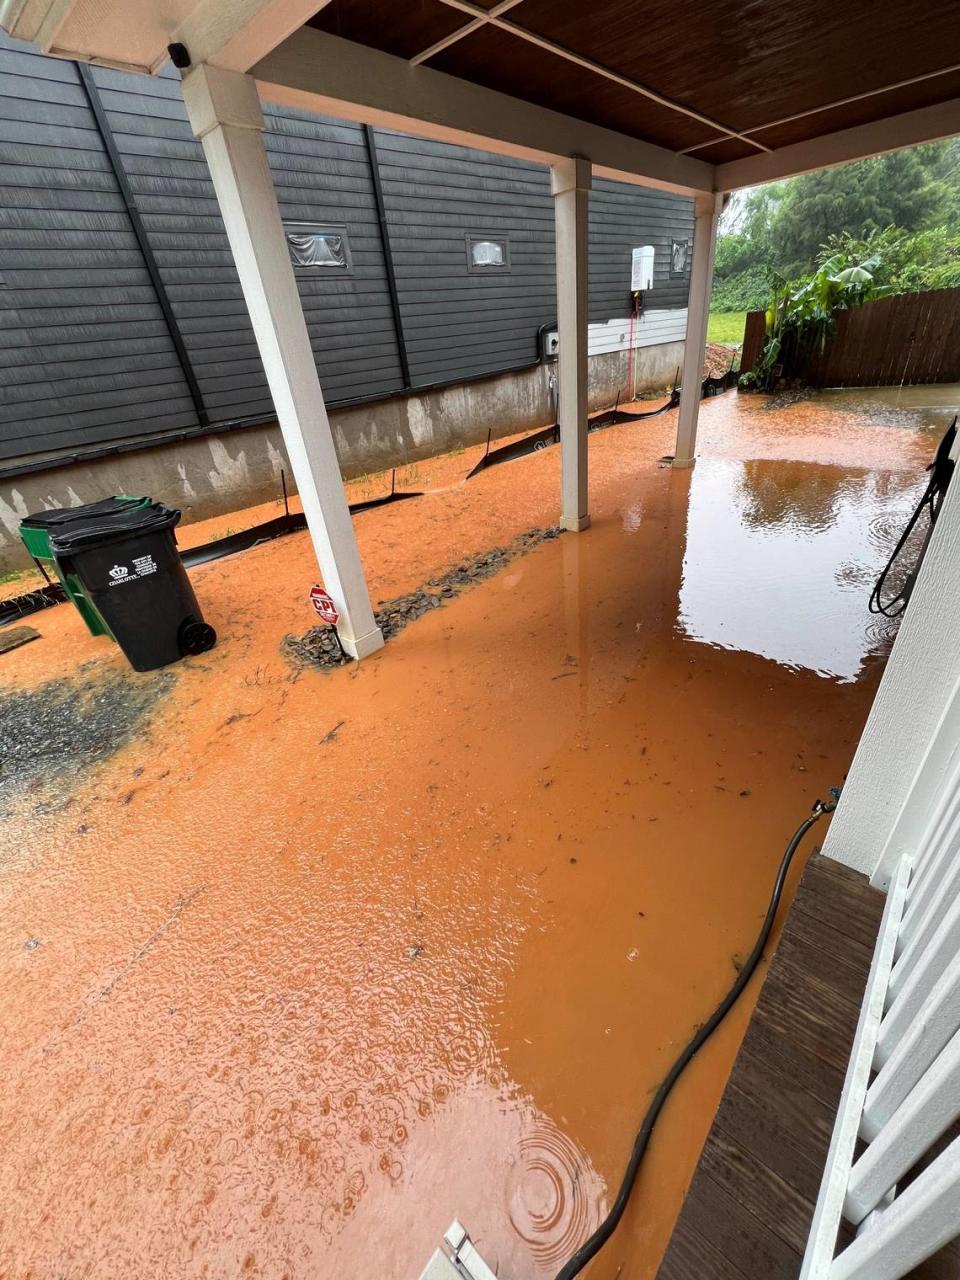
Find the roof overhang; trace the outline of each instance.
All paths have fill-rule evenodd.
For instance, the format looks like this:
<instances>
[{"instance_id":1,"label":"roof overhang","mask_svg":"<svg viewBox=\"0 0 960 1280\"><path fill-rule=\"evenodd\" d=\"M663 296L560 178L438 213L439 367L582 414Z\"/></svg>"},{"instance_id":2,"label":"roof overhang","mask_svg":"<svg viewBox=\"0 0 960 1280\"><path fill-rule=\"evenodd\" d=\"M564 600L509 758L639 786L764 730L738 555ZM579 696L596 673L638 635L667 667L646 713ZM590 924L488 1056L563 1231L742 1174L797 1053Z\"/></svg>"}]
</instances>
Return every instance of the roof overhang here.
<instances>
[{"instance_id":1,"label":"roof overhang","mask_svg":"<svg viewBox=\"0 0 960 1280\"><path fill-rule=\"evenodd\" d=\"M749 39L762 19L753 0L643 0L465 0L164 0L0 0L0 27L56 56L152 73L166 62L170 43L184 44L193 62L254 74L263 97L322 112L540 161L576 154L588 156L599 174L686 193L727 191L960 133L960 25L954 0L918 0L909 8L896 0L792 0L773 14L774 30Z\"/></svg>"},{"instance_id":2,"label":"roof overhang","mask_svg":"<svg viewBox=\"0 0 960 1280\"><path fill-rule=\"evenodd\" d=\"M692 156L683 155L576 118L544 108L340 38L305 27L251 68L263 99L458 144L479 147L544 164L571 155L588 156L599 175L692 195L713 189L714 167Z\"/></svg>"},{"instance_id":3,"label":"roof overhang","mask_svg":"<svg viewBox=\"0 0 960 1280\"><path fill-rule=\"evenodd\" d=\"M194 63L209 62L224 68L246 72L252 65L324 7L325 0L167 0L161 5L152 0L115 0L107 5L100 0L0 0L0 26L14 37L31 42L46 54L142 73L154 73L169 60L168 45L182 42L190 51Z\"/></svg>"}]
</instances>

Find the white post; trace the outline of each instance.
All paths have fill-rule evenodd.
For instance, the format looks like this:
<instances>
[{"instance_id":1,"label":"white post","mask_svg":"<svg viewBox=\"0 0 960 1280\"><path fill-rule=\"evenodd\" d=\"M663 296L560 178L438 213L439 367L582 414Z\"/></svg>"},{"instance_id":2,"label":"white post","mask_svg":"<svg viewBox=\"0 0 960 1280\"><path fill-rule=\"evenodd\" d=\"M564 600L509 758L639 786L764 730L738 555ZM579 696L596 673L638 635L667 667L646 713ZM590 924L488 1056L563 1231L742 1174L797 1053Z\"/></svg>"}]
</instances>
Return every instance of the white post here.
<instances>
[{"instance_id":1,"label":"white post","mask_svg":"<svg viewBox=\"0 0 960 1280\"><path fill-rule=\"evenodd\" d=\"M695 200L695 228L688 300L688 308L674 466L680 468L691 468L694 463L698 418L718 225L723 206L724 196L717 194L698 196Z\"/></svg>"},{"instance_id":2,"label":"white post","mask_svg":"<svg viewBox=\"0 0 960 1280\"><path fill-rule=\"evenodd\" d=\"M183 81L183 94L193 131L202 143L279 422L325 586L340 611L339 633L344 647L355 658L365 657L384 645L374 617L342 481L337 456L261 135L264 125L255 83L250 76L201 64L189 72Z\"/></svg>"},{"instance_id":3,"label":"white post","mask_svg":"<svg viewBox=\"0 0 960 1280\"><path fill-rule=\"evenodd\" d=\"M558 333L559 338L558 383L562 481L561 524L569 531L581 531L589 527L588 488L588 232L589 194L592 178L591 163L579 156L559 161L551 167L551 185L555 209Z\"/></svg>"},{"instance_id":4,"label":"white post","mask_svg":"<svg viewBox=\"0 0 960 1280\"><path fill-rule=\"evenodd\" d=\"M917 854L933 814L936 801L948 778L955 746L951 739L958 725L954 698L960 676L960 468L952 480L857 750L824 846L824 853L871 876L875 884L885 888L902 853Z\"/></svg>"}]
</instances>

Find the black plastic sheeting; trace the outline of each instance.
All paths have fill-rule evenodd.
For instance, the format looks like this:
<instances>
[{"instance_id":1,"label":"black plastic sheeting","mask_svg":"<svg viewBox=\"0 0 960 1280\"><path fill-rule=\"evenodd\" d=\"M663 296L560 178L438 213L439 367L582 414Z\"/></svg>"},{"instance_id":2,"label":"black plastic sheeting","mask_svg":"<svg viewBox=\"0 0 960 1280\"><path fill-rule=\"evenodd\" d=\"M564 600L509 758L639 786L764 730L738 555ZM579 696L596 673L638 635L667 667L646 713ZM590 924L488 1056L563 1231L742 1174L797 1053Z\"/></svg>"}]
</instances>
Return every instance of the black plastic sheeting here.
<instances>
[{"instance_id":1,"label":"black plastic sheeting","mask_svg":"<svg viewBox=\"0 0 960 1280\"><path fill-rule=\"evenodd\" d=\"M302 513L288 512L282 516L225 537L186 550L181 553L181 559L188 568L243 551L273 540L278 537L306 529L306 518ZM384 496L352 504L348 507L352 515L412 498L422 496L420 491L393 492Z\"/></svg>"},{"instance_id":2,"label":"black plastic sheeting","mask_svg":"<svg viewBox=\"0 0 960 1280\"><path fill-rule=\"evenodd\" d=\"M540 451L560 441L559 425L557 423L495 449L490 449L491 436L488 436L487 449L483 457L468 474L467 480L486 468ZM653 418L679 406L680 398L680 389L675 382L667 401L655 409L642 412L632 412L615 407L590 418L587 429L590 433L617 424ZM718 378L708 377L704 379L701 388L701 398L711 398L737 385L738 374L732 368Z\"/></svg>"},{"instance_id":3,"label":"black plastic sheeting","mask_svg":"<svg viewBox=\"0 0 960 1280\"><path fill-rule=\"evenodd\" d=\"M671 391L670 397L666 403L653 410L638 413L622 410L616 407L602 413L591 419L588 424L588 431L592 432L605 427L622 423L656 417L678 406L680 398L679 389L675 388Z\"/></svg>"},{"instance_id":4,"label":"black plastic sheeting","mask_svg":"<svg viewBox=\"0 0 960 1280\"><path fill-rule=\"evenodd\" d=\"M491 451L489 435L485 454L468 474L467 480L486 468L540 451L560 441L560 426L556 423ZM641 412L632 412L615 407L589 419L588 426L589 433L617 424L656 417L679 405L680 391L674 386L666 403L652 410Z\"/></svg>"},{"instance_id":5,"label":"black plastic sheeting","mask_svg":"<svg viewBox=\"0 0 960 1280\"><path fill-rule=\"evenodd\" d=\"M708 377L704 379L701 391L701 398L709 398L722 394L727 390L737 385L740 373L732 368L718 377Z\"/></svg>"},{"instance_id":6,"label":"black plastic sheeting","mask_svg":"<svg viewBox=\"0 0 960 1280\"><path fill-rule=\"evenodd\" d=\"M273 540L278 537L305 529L306 520L302 513L286 513L280 517L181 552L181 559L187 568L207 563L251 548Z\"/></svg>"},{"instance_id":7,"label":"black plastic sheeting","mask_svg":"<svg viewBox=\"0 0 960 1280\"><path fill-rule=\"evenodd\" d=\"M4 625L58 604L66 599L65 591L59 582L53 582L35 590L0 602L0 625Z\"/></svg>"},{"instance_id":8,"label":"black plastic sheeting","mask_svg":"<svg viewBox=\"0 0 960 1280\"><path fill-rule=\"evenodd\" d=\"M189 568L240 552L306 528L306 520L302 514L286 511L284 515L251 528L184 551L181 555L184 565ZM559 425L556 423L491 451L489 435L485 454L468 474L467 479L490 466L525 456L560 442ZM0 627L60 603L66 599L63 587L57 582L0 602ZM656 417L679 406L680 390L675 384L667 401L653 410L636 413L615 407L591 418L588 429L591 433L612 425ZM352 514L421 496L421 491L395 492L395 474L391 492L385 496L349 505ZM716 396L736 385L738 374L732 369L717 378L705 377L701 390L702 399Z\"/></svg>"},{"instance_id":9,"label":"black plastic sheeting","mask_svg":"<svg viewBox=\"0 0 960 1280\"><path fill-rule=\"evenodd\" d=\"M216 540L182 551L181 558L186 567L190 568L247 550L285 535L304 530L306 526L305 515L287 511L282 516ZM68 598L60 582L52 582L39 589L0 601L0 627L63 602ZM421 496L421 491L396 492L395 486L388 495L350 505L351 515L397 502Z\"/></svg>"},{"instance_id":10,"label":"black plastic sheeting","mask_svg":"<svg viewBox=\"0 0 960 1280\"><path fill-rule=\"evenodd\" d=\"M488 436L486 453L467 475L468 480L488 467L519 458L544 449L559 442L560 436L558 424L554 424L524 437L492 450L490 448L491 437Z\"/></svg>"}]
</instances>

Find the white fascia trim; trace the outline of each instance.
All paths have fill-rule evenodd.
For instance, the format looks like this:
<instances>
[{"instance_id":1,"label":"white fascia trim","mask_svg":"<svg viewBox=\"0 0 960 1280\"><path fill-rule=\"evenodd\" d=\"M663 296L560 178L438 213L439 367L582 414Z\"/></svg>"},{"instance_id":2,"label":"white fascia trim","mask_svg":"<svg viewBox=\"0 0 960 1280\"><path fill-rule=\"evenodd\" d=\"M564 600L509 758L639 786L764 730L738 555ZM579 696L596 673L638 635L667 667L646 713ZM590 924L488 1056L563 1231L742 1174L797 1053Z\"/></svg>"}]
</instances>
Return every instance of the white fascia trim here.
<instances>
[{"instance_id":1,"label":"white fascia trim","mask_svg":"<svg viewBox=\"0 0 960 1280\"><path fill-rule=\"evenodd\" d=\"M171 42L184 43L195 67L207 63L222 69L246 72L257 62L303 26L309 18L326 7L330 0L229 0L202 0L171 37Z\"/></svg>"},{"instance_id":2,"label":"white fascia trim","mask_svg":"<svg viewBox=\"0 0 960 1280\"><path fill-rule=\"evenodd\" d=\"M922 144L960 134L960 98L824 135L814 139L784 147L765 154L748 157L716 166L716 190L727 192Z\"/></svg>"},{"instance_id":3,"label":"white fascia trim","mask_svg":"<svg viewBox=\"0 0 960 1280\"><path fill-rule=\"evenodd\" d=\"M34 43L44 53L49 53L57 33L74 6L74 0L0 0L0 27L13 37Z\"/></svg>"}]
</instances>

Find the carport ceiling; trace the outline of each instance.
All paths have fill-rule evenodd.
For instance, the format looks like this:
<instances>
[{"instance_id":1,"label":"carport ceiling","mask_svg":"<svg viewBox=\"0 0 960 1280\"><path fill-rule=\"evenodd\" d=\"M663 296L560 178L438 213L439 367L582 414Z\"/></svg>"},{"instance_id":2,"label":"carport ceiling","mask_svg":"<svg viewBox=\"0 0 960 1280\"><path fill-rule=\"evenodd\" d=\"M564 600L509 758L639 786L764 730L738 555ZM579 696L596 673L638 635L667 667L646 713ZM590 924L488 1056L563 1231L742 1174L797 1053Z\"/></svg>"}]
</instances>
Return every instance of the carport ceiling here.
<instances>
[{"instance_id":1,"label":"carport ceiling","mask_svg":"<svg viewBox=\"0 0 960 1280\"><path fill-rule=\"evenodd\" d=\"M956 0L904 4L897 0L632 0L346 0L332 0L308 22L315 28L556 111L719 165L960 98L960 12Z\"/></svg>"}]
</instances>

